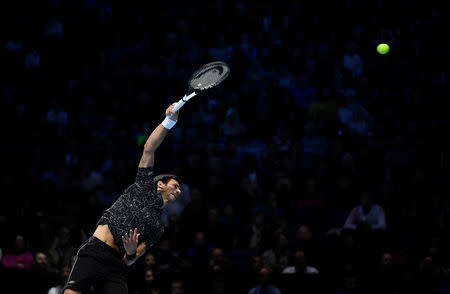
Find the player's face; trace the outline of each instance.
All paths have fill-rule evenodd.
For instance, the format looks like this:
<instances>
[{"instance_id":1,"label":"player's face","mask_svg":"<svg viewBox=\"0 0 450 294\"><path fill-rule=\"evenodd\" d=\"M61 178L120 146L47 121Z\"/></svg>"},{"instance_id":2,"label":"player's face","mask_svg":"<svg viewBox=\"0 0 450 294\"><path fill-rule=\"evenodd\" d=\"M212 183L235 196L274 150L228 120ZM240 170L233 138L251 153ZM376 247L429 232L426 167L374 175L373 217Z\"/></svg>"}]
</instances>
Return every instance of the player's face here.
<instances>
[{"instance_id":1,"label":"player's face","mask_svg":"<svg viewBox=\"0 0 450 294\"><path fill-rule=\"evenodd\" d=\"M173 202L181 192L179 182L173 179L170 179L166 185L163 184L161 193L164 200L165 198L167 202Z\"/></svg>"}]
</instances>

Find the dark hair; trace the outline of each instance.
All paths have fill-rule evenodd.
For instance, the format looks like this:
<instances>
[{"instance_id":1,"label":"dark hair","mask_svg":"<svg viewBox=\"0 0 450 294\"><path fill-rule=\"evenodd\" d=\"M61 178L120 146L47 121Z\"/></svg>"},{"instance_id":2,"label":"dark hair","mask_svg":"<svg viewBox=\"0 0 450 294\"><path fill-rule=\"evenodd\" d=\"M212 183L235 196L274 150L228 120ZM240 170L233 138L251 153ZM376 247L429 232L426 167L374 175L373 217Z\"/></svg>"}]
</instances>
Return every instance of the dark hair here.
<instances>
[{"instance_id":1,"label":"dark hair","mask_svg":"<svg viewBox=\"0 0 450 294\"><path fill-rule=\"evenodd\" d=\"M160 181L161 181L165 184L166 184L171 180L169 179L173 179L176 180L179 184L181 188L182 184L182 183L180 179L177 175L173 174L160 174L162 175L155 176L153 180L153 181L155 185Z\"/></svg>"}]
</instances>

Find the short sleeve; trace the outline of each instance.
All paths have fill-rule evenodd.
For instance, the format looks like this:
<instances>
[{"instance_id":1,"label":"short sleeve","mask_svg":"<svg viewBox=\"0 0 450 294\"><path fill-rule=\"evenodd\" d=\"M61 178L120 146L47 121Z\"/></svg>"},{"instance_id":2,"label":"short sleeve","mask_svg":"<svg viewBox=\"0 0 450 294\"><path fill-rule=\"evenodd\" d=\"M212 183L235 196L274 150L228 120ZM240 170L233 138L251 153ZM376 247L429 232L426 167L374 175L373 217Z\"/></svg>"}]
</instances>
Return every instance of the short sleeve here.
<instances>
[{"instance_id":1,"label":"short sleeve","mask_svg":"<svg viewBox=\"0 0 450 294\"><path fill-rule=\"evenodd\" d=\"M149 188L152 187L153 183L153 179L154 177L152 167L147 167L149 168L138 168L138 169L135 182L139 185L143 187Z\"/></svg>"}]
</instances>

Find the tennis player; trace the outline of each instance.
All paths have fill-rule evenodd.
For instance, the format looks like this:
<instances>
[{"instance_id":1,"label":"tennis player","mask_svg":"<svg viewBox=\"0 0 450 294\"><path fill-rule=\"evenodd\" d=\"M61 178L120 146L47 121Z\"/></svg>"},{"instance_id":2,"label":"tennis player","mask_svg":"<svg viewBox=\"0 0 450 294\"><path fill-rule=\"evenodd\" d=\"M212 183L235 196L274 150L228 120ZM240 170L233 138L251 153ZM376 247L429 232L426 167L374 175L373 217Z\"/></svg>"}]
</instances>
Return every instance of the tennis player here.
<instances>
[{"instance_id":1,"label":"tennis player","mask_svg":"<svg viewBox=\"0 0 450 294\"><path fill-rule=\"evenodd\" d=\"M127 188L111 207L104 211L97 224L97 228L92 236L80 246L67 283L62 294L87 293L92 285L96 294L107 293L113 294L120 293L128 293L126 278L127 267L135 262L140 256L144 255L145 251L159 240L164 230L161 220L161 214L162 208L166 203L174 201L181 192L181 183L177 175L165 174L154 177L152 168L154 164L154 153L178 119L179 111L173 111L174 103L165 110L166 117L162 123L157 126L145 143L143 153L139 163L135 182Z\"/></svg>"}]
</instances>

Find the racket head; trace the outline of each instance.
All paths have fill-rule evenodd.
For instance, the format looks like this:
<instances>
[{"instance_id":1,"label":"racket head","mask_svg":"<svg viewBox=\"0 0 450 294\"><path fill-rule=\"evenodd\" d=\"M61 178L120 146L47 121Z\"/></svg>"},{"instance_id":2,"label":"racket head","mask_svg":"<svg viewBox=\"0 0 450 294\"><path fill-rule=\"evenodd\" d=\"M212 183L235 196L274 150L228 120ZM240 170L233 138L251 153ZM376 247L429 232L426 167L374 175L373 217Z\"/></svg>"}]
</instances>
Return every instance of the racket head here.
<instances>
[{"instance_id":1,"label":"racket head","mask_svg":"<svg viewBox=\"0 0 450 294\"><path fill-rule=\"evenodd\" d=\"M198 70L194 72L189 80L189 88L193 90L204 90L209 89L216 86L228 77L230 70L229 66L224 62L219 61L215 61L201 66Z\"/></svg>"}]
</instances>

